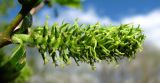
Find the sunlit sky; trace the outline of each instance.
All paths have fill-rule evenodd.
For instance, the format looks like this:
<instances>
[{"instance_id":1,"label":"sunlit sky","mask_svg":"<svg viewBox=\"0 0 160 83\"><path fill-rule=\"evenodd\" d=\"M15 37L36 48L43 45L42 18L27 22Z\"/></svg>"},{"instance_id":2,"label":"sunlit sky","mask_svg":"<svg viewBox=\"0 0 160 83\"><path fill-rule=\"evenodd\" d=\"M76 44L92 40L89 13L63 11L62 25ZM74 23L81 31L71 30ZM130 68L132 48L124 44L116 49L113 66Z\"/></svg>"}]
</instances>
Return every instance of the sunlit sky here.
<instances>
[{"instance_id":1,"label":"sunlit sky","mask_svg":"<svg viewBox=\"0 0 160 83\"><path fill-rule=\"evenodd\" d=\"M102 24L108 25L109 24L118 24L131 23L135 25L136 25L140 24L146 36L146 41L149 41L150 43L160 47L160 0L82 0L83 8L78 10L76 9L58 6L59 5L53 6L56 7L58 9L59 17L57 18L55 18L54 12L54 8L50 8L46 7L41 10L38 14L34 16L34 25L43 25L45 21L47 14L50 18L49 19L49 23L52 24L56 21L61 22L64 20L67 21L73 21L77 18L79 18L79 23L93 24L97 22L99 22ZM11 9L10 14L7 18L9 19L13 19L13 18L20 9L20 5L18 6L17 4L18 7L14 9ZM14 14L13 12L14 10Z\"/></svg>"},{"instance_id":2,"label":"sunlit sky","mask_svg":"<svg viewBox=\"0 0 160 83\"><path fill-rule=\"evenodd\" d=\"M126 16L129 16L139 14L145 14L150 12L156 9L159 9L160 7L160 0L85 0L84 3L84 9L89 9L87 8L93 7L97 14L98 15L102 17L103 16L107 16L111 18L111 19L117 21L115 20L119 20Z\"/></svg>"}]
</instances>

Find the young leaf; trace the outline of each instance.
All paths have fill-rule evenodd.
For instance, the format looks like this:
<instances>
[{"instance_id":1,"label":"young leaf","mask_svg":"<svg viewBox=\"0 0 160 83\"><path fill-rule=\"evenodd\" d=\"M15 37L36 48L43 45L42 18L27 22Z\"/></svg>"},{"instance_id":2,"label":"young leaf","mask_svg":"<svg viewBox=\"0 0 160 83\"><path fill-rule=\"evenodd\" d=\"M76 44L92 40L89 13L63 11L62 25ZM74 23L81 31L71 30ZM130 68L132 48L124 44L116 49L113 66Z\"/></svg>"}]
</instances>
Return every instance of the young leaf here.
<instances>
[{"instance_id":1,"label":"young leaf","mask_svg":"<svg viewBox=\"0 0 160 83\"><path fill-rule=\"evenodd\" d=\"M5 82L10 81L13 79L14 79L19 76L20 73L24 66L25 66L26 62L26 51L23 44L21 44L17 45L17 46L14 50L12 54L9 58L4 65L0 66L0 74L1 72L0 78L2 79L1 82Z\"/></svg>"}]
</instances>

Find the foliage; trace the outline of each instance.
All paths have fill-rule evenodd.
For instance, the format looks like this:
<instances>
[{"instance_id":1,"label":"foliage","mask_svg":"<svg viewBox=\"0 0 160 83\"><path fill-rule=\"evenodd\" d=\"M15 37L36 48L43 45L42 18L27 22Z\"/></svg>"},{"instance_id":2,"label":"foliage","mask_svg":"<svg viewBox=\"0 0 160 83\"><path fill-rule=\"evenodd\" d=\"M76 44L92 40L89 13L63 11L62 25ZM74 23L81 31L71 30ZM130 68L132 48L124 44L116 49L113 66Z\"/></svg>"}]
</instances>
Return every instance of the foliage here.
<instances>
[{"instance_id":1,"label":"foliage","mask_svg":"<svg viewBox=\"0 0 160 83\"><path fill-rule=\"evenodd\" d=\"M1 82L11 82L15 81L16 82L20 81L24 81L21 77L26 79L24 72L26 71L23 71L26 67L25 53L26 51L24 44L22 41L18 41L19 44L17 46L14 50L12 54L10 56L6 56L6 55L3 51L1 47L0 52L1 50L0 59L0 71L1 75L0 78ZM1 25L1 31L4 31L4 33L0 33L0 44L3 45L4 45L3 42L7 42L13 34L17 34L21 33L26 34L28 33L28 27L31 27L32 23L32 16L31 14L27 14L32 7L39 4L43 1L48 1L46 0L36 0L35 5L29 2L33 2L34 1L26 0L16 0L20 2L24 8L22 8L21 12L19 12L17 16L10 25L5 22L2 22ZM0 3L0 15L6 15L8 10L8 9L14 7L15 3L15 0L11 0L8 2L5 0L1 0ZM52 3L52 4L56 3L57 4L69 6L73 5L75 5L71 7L77 7L76 5L80 4L80 1L75 3L75 1L71 1L67 0L67 2L63 3L62 2L64 1L57 0ZM23 20L22 24L20 28L15 30L14 29L23 18ZM28 4L34 5L33 6L29 7L28 9ZM7 31L6 27L8 27L9 30ZM22 80L18 80L19 77ZM51 2L51 0L47 0L50 2ZM7 41L5 40L2 39L7 39ZM8 44L11 43L13 42L9 42ZM14 79L18 78L17 79L17 80ZM6 28L3 28L4 27ZM14 30L14 33L13 31ZM5 38L2 38L3 37Z\"/></svg>"},{"instance_id":2,"label":"foliage","mask_svg":"<svg viewBox=\"0 0 160 83\"><path fill-rule=\"evenodd\" d=\"M144 38L143 31L138 27L134 27L129 24L117 26L103 26L98 23L94 25L80 25L76 22L72 25L69 23L62 23L62 25L58 25L56 22L51 28L46 24L44 27L30 28L32 24L32 16L30 12L33 8L43 2L50 6L52 4L59 4L62 6L68 6L77 8L81 7L81 0L36 0L33 4L31 0L17 0L22 4L22 8L13 21L9 24L4 24L9 26L4 28L4 32L0 32L0 50L1 51L0 58L0 74L1 72L0 78L1 82L21 82L27 79L31 72L26 67L26 46L32 46L37 48L41 54L45 64L48 60L47 57L49 54L53 61L56 66L59 65L63 66L65 64L71 64L71 59L72 57L79 66L79 62L90 64L94 69L94 63L102 61L112 62L113 61L117 62L118 60L126 57L129 58L135 58L134 54L140 49L145 37ZM14 0L10 0L8 3L6 0L0 0L0 15L6 14L7 10L14 5ZM17 45L13 52L10 56L6 56L6 55L2 50L2 47L7 45L12 44ZM19 29L15 28L22 22L22 23ZM5 25L0 25L1 27Z\"/></svg>"},{"instance_id":3,"label":"foliage","mask_svg":"<svg viewBox=\"0 0 160 83\"><path fill-rule=\"evenodd\" d=\"M81 0L53 0L53 2L55 2L61 5L64 5L74 7L80 7L81 5Z\"/></svg>"},{"instance_id":4,"label":"foliage","mask_svg":"<svg viewBox=\"0 0 160 83\"><path fill-rule=\"evenodd\" d=\"M0 15L3 14L1 15L6 14L7 10L12 7L14 7L14 0L10 0L8 1L4 0L0 0Z\"/></svg>"},{"instance_id":5,"label":"foliage","mask_svg":"<svg viewBox=\"0 0 160 83\"><path fill-rule=\"evenodd\" d=\"M0 69L1 77L0 75L1 81L2 82L6 82L14 80L14 79L20 75L20 71L22 70L26 63L26 51L23 44L21 44L17 46L14 50L11 56L8 57L1 61Z\"/></svg>"},{"instance_id":6,"label":"foliage","mask_svg":"<svg viewBox=\"0 0 160 83\"><path fill-rule=\"evenodd\" d=\"M76 7L77 8L81 7L81 0L45 0L45 4L48 4L46 5L51 6L55 4L59 4L59 5L63 6Z\"/></svg>"},{"instance_id":7,"label":"foliage","mask_svg":"<svg viewBox=\"0 0 160 83\"><path fill-rule=\"evenodd\" d=\"M27 64L21 71L20 75L14 80L14 83L22 83L27 82L29 78L27 77L29 77L33 74L32 73L31 69Z\"/></svg>"}]
</instances>

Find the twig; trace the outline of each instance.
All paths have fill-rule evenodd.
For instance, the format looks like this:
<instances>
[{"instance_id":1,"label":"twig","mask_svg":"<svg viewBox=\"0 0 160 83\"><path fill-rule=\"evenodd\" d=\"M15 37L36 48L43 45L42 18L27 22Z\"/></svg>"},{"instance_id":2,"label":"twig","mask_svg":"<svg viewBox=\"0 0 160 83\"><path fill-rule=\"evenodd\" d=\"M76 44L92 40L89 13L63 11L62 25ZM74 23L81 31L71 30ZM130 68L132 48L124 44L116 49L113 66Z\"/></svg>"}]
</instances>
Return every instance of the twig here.
<instances>
[{"instance_id":1,"label":"twig","mask_svg":"<svg viewBox=\"0 0 160 83\"><path fill-rule=\"evenodd\" d=\"M11 36L14 30L19 24L23 19L30 11L32 8L30 7L22 7L22 8L16 17L11 23L9 26L9 28L8 26L4 33L5 34L9 36Z\"/></svg>"},{"instance_id":2,"label":"twig","mask_svg":"<svg viewBox=\"0 0 160 83\"><path fill-rule=\"evenodd\" d=\"M31 7L23 7L22 5L22 8L18 14L8 27L6 29L3 33L0 33L0 48L2 48L2 47L11 43L11 36L12 36L14 31L19 24L21 23L24 18L29 12L33 15L34 14L40 9L44 6L44 3L41 3L41 4L33 8Z\"/></svg>"},{"instance_id":3,"label":"twig","mask_svg":"<svg viewBox=\"0 0 160 83\"><path fill-rule=\"evenodd\" d=\"M19 24L23 19L30 11L32 8L30 7L22 7L22 8L18 14L8 27L7 27L3 33L0 33L0 48L6 45L11 43L11 36L14 30Z\"/></svg>"},{"instance_id":4,"label":"twig","mask_svg":"<svg viewBox=\"0 0 160 83\"><path fill-rule=\"evenodd\" d=\"M31 9L30 13L33 15L38 11L44 6L44 3L39 4L38 6Z\"/></svg>"}]
</instances>

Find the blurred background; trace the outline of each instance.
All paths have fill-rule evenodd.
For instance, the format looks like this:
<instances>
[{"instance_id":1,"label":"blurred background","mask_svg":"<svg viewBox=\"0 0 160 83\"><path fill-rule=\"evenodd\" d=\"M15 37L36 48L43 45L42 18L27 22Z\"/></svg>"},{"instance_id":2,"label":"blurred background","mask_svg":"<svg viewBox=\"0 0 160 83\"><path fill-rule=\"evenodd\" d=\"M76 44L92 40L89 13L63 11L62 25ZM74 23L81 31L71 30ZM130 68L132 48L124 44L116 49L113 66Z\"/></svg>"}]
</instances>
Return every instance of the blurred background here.
<instances>
[{"instance_id":1,"label":"blurred background","mask_svg":"<svg viewBox=\"0 0 160 83\"><path fill-rule=\"evenodd\" d=\"M115 25L126 24L130 23L136 26L140 25L143 30L145 35L146 35L146 39L143 46L143 50L141 52L137 53L136 58L130 61L126 59L121 60L119 64L108 63L104 62L96 64L96 70L92 70L90 66L86 64L81 64L78 67L74 62L70 65L65 66L64 68L60 67L56 67L50 63L43 66L43 61L40 55L36 49L27 47L27 58L28 64L33 70L33 75L27 83L84 83L160 83L160 26L160 0L82 0L82 7L78 9L72 8L67 7L56 4L49 8L46 5L33 16L33 26L38 26L43 25L48 20L50 26L55 22L62 23L63 21L72 23L77 17L79 23L88 24L93 24L99 21L103 25ZM0 22L1 32L7 24L11 22L20 10L21 6L16 0L7 0L5 5L0 5ZM4 1L0 0L0 4ZM46 19L46 16L50 18Z\"/></svg>"}]
</instances>

